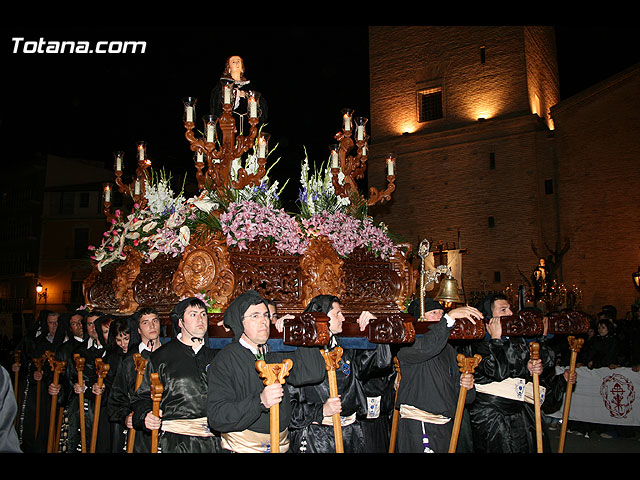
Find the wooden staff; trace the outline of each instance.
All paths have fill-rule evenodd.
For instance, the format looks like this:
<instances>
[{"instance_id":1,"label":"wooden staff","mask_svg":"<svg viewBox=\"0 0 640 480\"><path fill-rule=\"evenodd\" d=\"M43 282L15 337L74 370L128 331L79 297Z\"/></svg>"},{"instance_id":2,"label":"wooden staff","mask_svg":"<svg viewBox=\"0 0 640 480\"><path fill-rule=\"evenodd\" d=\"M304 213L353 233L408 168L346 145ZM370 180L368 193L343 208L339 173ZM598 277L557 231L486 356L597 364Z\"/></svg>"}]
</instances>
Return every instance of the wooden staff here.
<instances>
[{"instance_id":1,"label":"wooden staff","mask_svg":"<svg viewBox=\"0 0 640 480\"><path fill-rule=\"evenodd\" d=\"M321 352L324 358L326 369L328 373L328 377L330 390L330 397L334 398L338 396L337 380L335 371L339 366L339 362L342 356L343 350L341 347L337 347L330 351L325 347ZM340 414L335 412L332 417L334 432L336 453L344 453Z\"/></svg>"},{"instance_id":2,"label":"wooden staff","mask_svg":"<svg viewBox=\"0 0 640 480\"><path fill-rule=\"evenodd\" d=\"M263 360L256 361L255 366L259 373L260 377L264 379L263 383L268 386L273 384L277 381L281 384L285 384L285 379L292 367L293 363L291 359L285 359L283 363L268 364ZM270 437L271 453L280 453L280 440L279 415L280 403L270 406Z\"/></svg>"},{"instance_id":3,"label":"wooden staff","mask_svg":"<svg viewBox=\"0 0 640 480\"><path fill-rule=\"evenodd\" d=\"M400 366L397 357L394 357L394 366L397 373L397 386L395 394L394 407L391 430L390 441L388 453L394 453L397 437L397 433L399 417L399 410L395 406L397 401L397 397L399 385L401 378Z\"/></svg>"},{"instance_id":4,"label":"wooden staff","mask_svg":"<svg viewBox=\"0 0 640 480\"><path fill-rule=\"evenodd\" d=\"M137 374L135 386L135 390L137 391L141 384L148 360L142 357L141 353L136 353L133 355L135 367L135 370ZM129 431L127 446L127 453L133 453L134 444L136 431L132 427Z\"/></svg>"},{"instance_id":5,"label":"wooden staff","mask_svg":"<svg viewBox=\"0 0 640 480\"><path fill-rule=\"evenodd\" d=\"M41 401L41 379L36 381L37 386L36 397L36 409L35 430L35 434L36 438L39 428L40 413ZM46 360L46 356L44 355L41 357L32 359L37 372L42 372L44 361Z\"/></svg>"},{"instance_id":6,"label":"wooden staff","mask_svg":"<svg viewBox=\"0 0 640 480\"><path fill-rule=\"evenodd\" d=\"M159 378L159 374L155 372L150 374L151 389L152 407L152 412L154 416L159 416L159 409L162 396L164 388ZM152 431L151 446L151 453L157 453L158 449L158 429Z\"/></svg>"},{"instance_id":7,"label":"wooden staff","mask_svg":"<svg viewBox=\"0 0 640 480\"><path fill-rule=\"evenodd\" d=\"M19 376L20 360L21 356L21 352L22 351L18 350L14 353L14 362L17 366L17 368L15 372L14 373L14 392L17 405L19 403L18 398Z\"/></svg>"},{"instance_id":8,"label":"wooden staff","mask_svg":"<svg viewBox=\"0 0 640 480\"><path fill-rule=\"evenodd\" d=\"M467 390L465 387L460 386L460 387L455 418L448 452L452 454L456 452L461 423L465 405ZM476 354L472 357L467 357L462 354L458 354L457 359L461 374L473 374L477 366L480 362L482 358L479 354Z\"/></svg>"},{"instance_id":9,"label":"wooden staff","mask_svg":"<svg viewBox=\"0 0 640 480\"><path fill-rule=\"evenodd\" d=\"M57 394L51 396L50 422L49 427L47 453L53 453L55 449L55 430L56 420ZM51 355L49 359L54 375L52 384L56 386L59 384L59 375L64 372L66 365L66 361L56 361Z\"/></svg>"},{"instance_id":10,"label":"wooden staff","mask_svg":"<svg viewBox=\"0 0 640 480\"><path fill-rule=\"evenodd\" d=\"M80 427L81 435L81 452L86 454L86 427L85 423L84 400L84 387L83 372L85 365L85 358L80 356L78 353L74 353L73 356L75 364L78 374L78 384L83 387L81 391L78 395Z\"/></svg>"},{"instance_id":11,"label":"wooden staff","mask_svg":"<svg viewBox=\"0 0 640 480\"><path fill-rule=\"evenodd\" d=\"M560 437L559 442L558 453L563 453L568 422L573 386L570 382L567 385L564 406ZM568 340L571 352L570 363L570 376L575 372L577 356L585 341L581 338L576 338L573 336L568 336Z\"/></svg>"},{"instance_id":12,"label":"wooden staff","mask_svg":"<svg viewBox=\"0 0 640 480\"><path fill-rule=\"evenodd\" d=\"M94 407L94 415L92 427L92 432L90 449L90 453L95 453L99 423L102 394L96 396ZM110 365L103 362L102 358L96 358L95 362L96 366L98 388L102 387L105 378L110 368Z\"/></svg>"},{"instance_id":13,"label":"wooden staff","mask_svg":"<svg viewBox=\"0 0 640 480\"><path fill-rule=\"evenodd\" d=\"M533 375L533 391L534 399L535 417L536 429L537 451L539 453L543 453L542 434L541 413L540 406L540 398L539 375L535 373ZM540 359L539 351L540 347L539 343L535 342L531 342L529 346L530 348L530 359L535 361Z\"/></svg>"}]
</instances>

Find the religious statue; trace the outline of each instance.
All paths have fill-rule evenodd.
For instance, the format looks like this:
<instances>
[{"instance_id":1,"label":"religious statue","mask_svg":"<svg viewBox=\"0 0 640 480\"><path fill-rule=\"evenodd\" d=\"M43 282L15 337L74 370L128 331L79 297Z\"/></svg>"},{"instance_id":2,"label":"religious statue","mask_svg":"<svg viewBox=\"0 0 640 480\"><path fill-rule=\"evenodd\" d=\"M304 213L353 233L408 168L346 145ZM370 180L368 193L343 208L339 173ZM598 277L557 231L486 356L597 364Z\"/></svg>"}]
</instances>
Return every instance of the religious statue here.
<instances>
[{"instance_id":1,"label":"religious statue","mask_svg":"<svg viewBox=\"0 0 640 480\"><path fill-rule=\"evenodd\" d=\"M539 262L536 268L533 272L531 277L534 289L534 303L537 303L545 294L548 290L550 284L551 278L547 269L545 259L540 257Z\"/></svg>"},{"instance_id":2,"label":"religious statue","mask_svg":"<svg viewBox=\"0 0 640 480\"><path fill-rule=\"evenodd\" d=\"M266 122L267 114L267 103L264 97L258 92L252 89L250 82L245 76L245 68L243 59L239 56L235 55L227 59L223 72L219 80L212 90L210 100L210 106L211 114L217 118L222 114L223 96L223 84L232 84L232 94L233 112L236 123L237 133L242 136L244 129L248 127L248 106L250 97L254 96L256 100L258 112L258 117L262 123Z\"/></svg>"}]
</instances>

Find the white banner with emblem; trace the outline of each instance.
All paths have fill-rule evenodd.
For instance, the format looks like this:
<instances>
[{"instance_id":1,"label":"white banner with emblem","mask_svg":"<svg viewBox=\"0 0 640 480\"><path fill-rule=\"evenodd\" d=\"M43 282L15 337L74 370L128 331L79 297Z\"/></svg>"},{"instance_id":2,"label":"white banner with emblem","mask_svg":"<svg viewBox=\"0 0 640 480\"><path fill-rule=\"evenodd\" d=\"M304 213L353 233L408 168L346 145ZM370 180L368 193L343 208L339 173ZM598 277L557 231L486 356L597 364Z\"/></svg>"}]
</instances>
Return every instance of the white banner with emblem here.
<instances>
[{"instance_id":1,"label":"white banner with emblem","mask_svg":"<svg viewBox=\"0 0 640 480\"><path fill-rule=\"evenodd\" d=\"M640 391L640 372L635 372L626 367L613 369L607 368L589 369L585 367L580 367L576 369L577 382L571 396L571 401L569 415L570 420L604 424L636 426L640 426L640 398L636 398L636 392ZM548 415L555 418L562 418L564 407L564 399L562 406L557 412ZM556 373L560 374L569 367L556 367Z\"/></svg>"}]
</instances>

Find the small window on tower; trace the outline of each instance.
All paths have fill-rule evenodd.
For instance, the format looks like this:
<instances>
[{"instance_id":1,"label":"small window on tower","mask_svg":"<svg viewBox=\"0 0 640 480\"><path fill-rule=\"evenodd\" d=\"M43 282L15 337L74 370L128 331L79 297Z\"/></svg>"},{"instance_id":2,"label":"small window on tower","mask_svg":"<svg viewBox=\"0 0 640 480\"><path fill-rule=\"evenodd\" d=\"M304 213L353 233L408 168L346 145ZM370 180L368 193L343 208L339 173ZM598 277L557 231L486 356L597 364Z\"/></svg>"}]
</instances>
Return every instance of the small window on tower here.
<instances>
[{"instance_id":1,"label":"small window on tower","mask_svg":"<svg viewBox=\"0 0 640 480\"><path fill-rule=\"evenodd\" d=\"M442 87L434 87L432 88L423 89L418 91L418 112L419 122L423 122L443 118L442 97Z\"/></svg>"}]
</instances>

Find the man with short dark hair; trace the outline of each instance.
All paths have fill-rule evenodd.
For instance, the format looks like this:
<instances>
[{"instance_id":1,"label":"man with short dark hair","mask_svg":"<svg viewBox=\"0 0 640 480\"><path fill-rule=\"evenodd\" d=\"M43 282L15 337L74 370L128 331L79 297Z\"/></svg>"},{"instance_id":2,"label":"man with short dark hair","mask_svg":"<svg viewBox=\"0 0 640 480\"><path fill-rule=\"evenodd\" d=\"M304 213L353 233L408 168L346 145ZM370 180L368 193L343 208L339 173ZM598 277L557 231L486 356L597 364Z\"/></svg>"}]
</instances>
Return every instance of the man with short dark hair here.
<instances>
[{"instance_id":1,"label":"man with short dark hair","mask_svg":"<svg viewBox=\"0 0 640 480\"><path fill-rule=\"evenodd\" d=\"M131 402L133 409L132 425L138 431L147 431L160 430L158 448L161 453L217 453L220 449L220 438L209 429L207 422L207 370L216 352L207 345L208 318L206 306L199 298L191 297L179 302L171 312L174 338L150 355L140 388L132 395ZM152 413L151 388L151 373L157 373L163 388L159 417Z\"/></svg>"}]
</instances>

